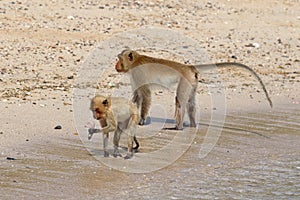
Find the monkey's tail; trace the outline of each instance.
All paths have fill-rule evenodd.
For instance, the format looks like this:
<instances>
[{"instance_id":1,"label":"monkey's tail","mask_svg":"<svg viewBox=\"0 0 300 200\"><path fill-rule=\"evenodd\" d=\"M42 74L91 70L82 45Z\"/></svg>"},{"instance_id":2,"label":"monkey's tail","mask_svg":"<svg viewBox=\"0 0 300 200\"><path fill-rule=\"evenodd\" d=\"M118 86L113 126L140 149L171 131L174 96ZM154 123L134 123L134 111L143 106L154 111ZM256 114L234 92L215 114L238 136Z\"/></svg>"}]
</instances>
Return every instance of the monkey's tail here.
<instances>
[{"instance_id":1,"label":"monkey's tail","mask_svg":"<svg viewBox=\"0 0 300 200\"><path fill-rule=\"evenodd\" d=\"M256 77L256 78L259 82L262 87L264 92L265 92L266 97L271 107L273 107L273 104L271 100L263 82L256 72L252 69L246 65L239 63L227 62L223 62L225 63L208 64L204 64L198 65L195 66L197 70L198 68L201 69L210 68L210 69L214 67L222 68L225 67L238 67L243 68L247 70Z\"/></svg>"},{"instance_id":2,"label":"monkey's tail","mask_svg":"<svg viewBox=\"0 0 300 200\"><path fill-rule=\"evenodd\" d=\"M133 138L136 145L137 146L133 147L133 149L136 153L138 150L139 146L140 146L138 141L135 135Z\"/></svg>"}]
</instances>

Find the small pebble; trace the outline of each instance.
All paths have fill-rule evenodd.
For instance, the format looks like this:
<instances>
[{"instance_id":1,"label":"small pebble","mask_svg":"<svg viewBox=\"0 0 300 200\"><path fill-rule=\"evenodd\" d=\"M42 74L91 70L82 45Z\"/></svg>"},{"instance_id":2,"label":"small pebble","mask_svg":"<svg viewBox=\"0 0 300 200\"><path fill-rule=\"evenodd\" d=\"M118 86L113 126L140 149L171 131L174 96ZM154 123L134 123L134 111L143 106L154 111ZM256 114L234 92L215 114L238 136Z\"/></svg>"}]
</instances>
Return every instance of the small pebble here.
<instances>
[{"instance_id":1,"label":"small pebble","mask_svg":"<svg viewBox=\"0 0 300 200\"><path fill-rule=\"evenodd\" d=\"M10 157L5 158L8 160L16 160L16 158Z\"/></svg>"},{"instance_id":2,"label":"small pebble","mask_svg":"<svg viewBox=\"0 0 300 200\"><path fill-rule=\"evenodd\" d=\"M62 126L61 125L57 125L54 129L62 129Z\"/></svg>"},{"instance_id":3,"label":"small pebble","mask_svg":"<svg viewBox=\"0 0 300 200\"><path fill-rule=\"evenodd\" d=\"M253 45L255 48L259 48L260 46L260 44L258 43L253 43Z\"/></svg>"}]
</instances>

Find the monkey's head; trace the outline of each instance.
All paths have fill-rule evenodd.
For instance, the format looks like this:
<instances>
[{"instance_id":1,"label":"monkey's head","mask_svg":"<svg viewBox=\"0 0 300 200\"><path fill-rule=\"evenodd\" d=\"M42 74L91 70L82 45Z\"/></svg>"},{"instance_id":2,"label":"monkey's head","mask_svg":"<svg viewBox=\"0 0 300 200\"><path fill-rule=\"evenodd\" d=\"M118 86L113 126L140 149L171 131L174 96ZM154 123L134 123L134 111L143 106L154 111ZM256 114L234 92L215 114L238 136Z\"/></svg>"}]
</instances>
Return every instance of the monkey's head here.
<instances>
[{"instance_id":1,"label":"monkey's head","mask_svg":"<svg viewBox=\"0 0 300 200\"><path fill-rule=\"evenodd\" d=\"M118 56L118 61L115 67L116 71L119 72L128 72L131 68L136 60L138 56L138 53L134 51L129 49L124 49Z\"/></svg>"},{"instance_id":2,"label":"monkey's head","mask_svg":"<svg viewBox=\"0 0 300 200\"><path fill-rule=\"evenodd\" d=\"M96 95L91 101L90 105L90 109L93 113L93 117L98 120L102 119L106 119L108 110L110 109L111 103L111 98L109 97L105 97L100 95Z\"/></svg>"}]
</instances>

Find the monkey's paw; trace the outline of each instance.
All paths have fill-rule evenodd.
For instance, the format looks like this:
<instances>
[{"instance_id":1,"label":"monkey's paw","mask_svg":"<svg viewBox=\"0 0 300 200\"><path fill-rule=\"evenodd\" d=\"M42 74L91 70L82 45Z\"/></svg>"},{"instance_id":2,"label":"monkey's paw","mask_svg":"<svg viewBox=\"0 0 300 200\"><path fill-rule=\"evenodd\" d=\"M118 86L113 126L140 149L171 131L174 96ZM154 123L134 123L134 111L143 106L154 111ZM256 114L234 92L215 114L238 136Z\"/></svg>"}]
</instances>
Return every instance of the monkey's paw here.
<instances>
[{"instance_id":1,"label":"monkey's paw","mask_svg":"<svg viewBox=\"0 0 300 200\"><path fill-rule=\"evenodd\" d=\"M88 131L88 140L90 140L95 132L96 132L96 129L92 128L89 128Z\"/></svg>"},{"instance_id":2,"label":"monkey's paw","mask_svg":"<svg viewBox=\"0 0 300 200\"><path fill-rule=\"evenodd\" d=\"M118 152L114 152L113 155L115 157L122 157L122 154Z\"/></svg>"},{"instance_id":3,"label":"monkey's paw","mask_svg":"<svg viewBox=\"0 0 300 200\"><path fill-rule=\"evenodd\" d=\"M127 155L123 158L126 159L131 159L133 157L133 153L127 153Z\"/></svg>"},{"instance_id":4,"label":"monkey's paw","mask_svg":"<svg viewBox=\"0 0 300 200\"><path fill-rule=\"evenodd\" d=\"M87 122L84 127L87 128L88 128L88 140L90 140L95 132L96 132L95 125L95 123L93 122Z\"/></svg>"},{"instance_id":5,"label":"monkey's paw","mask_svg":"<svg viewBox=\"0 0 300 200\"><path fill-rule=\"evenodd\" d=\"M143 126L145 124L145 120L141 118L138 124L141 126Z\"/></svg>"},{"instance_id":6,"label":"monkey's paw","mask_svg":"<svg viewBox=\"0 0 300 200\"><path fill-rule=\"evenodd\" d=\"M109 155L108 151L104 151L104 157L109 157Z\"/></svg>"}]
</instances>

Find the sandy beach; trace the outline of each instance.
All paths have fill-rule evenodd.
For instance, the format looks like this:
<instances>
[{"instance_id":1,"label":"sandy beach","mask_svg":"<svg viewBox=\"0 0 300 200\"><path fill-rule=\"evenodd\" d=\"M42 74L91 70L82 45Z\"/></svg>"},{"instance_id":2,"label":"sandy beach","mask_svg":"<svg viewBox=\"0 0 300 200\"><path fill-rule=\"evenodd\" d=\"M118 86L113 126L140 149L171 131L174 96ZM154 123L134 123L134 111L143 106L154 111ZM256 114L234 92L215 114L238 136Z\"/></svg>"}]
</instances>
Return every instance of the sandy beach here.
<instances>
[{"instance_id":1,"label":"sandy beach","mask_svg":"<svg viewBox=\"0 0 300 200\"><path fill-rule=\"evenodd\" d=\"M0 144L0 199L128 199L298 199L300 195L300 141L300 4L298 0L268 1L249 0L243 1L230 0L210 1L63 1L51 0L42 1L12 1L2 0L0 4ZM222 69L217 71L218 79L213 78L216 72L201 73L197 93L199 128L187 150L175 161L158 170L146 173L126 173L105 165L96 157L101 155L100 134L91 141L87 141L83 126L93 116L88 109L88 100L94 92L131 98L130 82L114 69L117 55L129 43L132 48L141 45L141 53L188 63L238 62L249 66L258 73L267 88L274 106L270 107L258 82L244 70ZM152 123L140 128L141 152L136 154L136 160L167 145L177 133L157 130L161 122L154 119L166 118L171 120L174 113L174 91L160 90L153 91ZM199 158L199 152L209 130L213 113L222 109L211 104L218 93L225 94L226 112L221 113L224 119L217 142L205 158ZM161 36L142 37L141 41L129 41L138 37L131 33L141 29L146 32L154 29L160 30ZM167 31L173 36L179 33L179 38L165 39ZM200 47L203 54L196 54L191 49ZM217 86L216 96L211 91ZM121 145L125 144L126 138L122 138ZM156 116L163 109L163 116ZM78 99L83 103L81 108Z\"/></svg>"}]
</instances>

